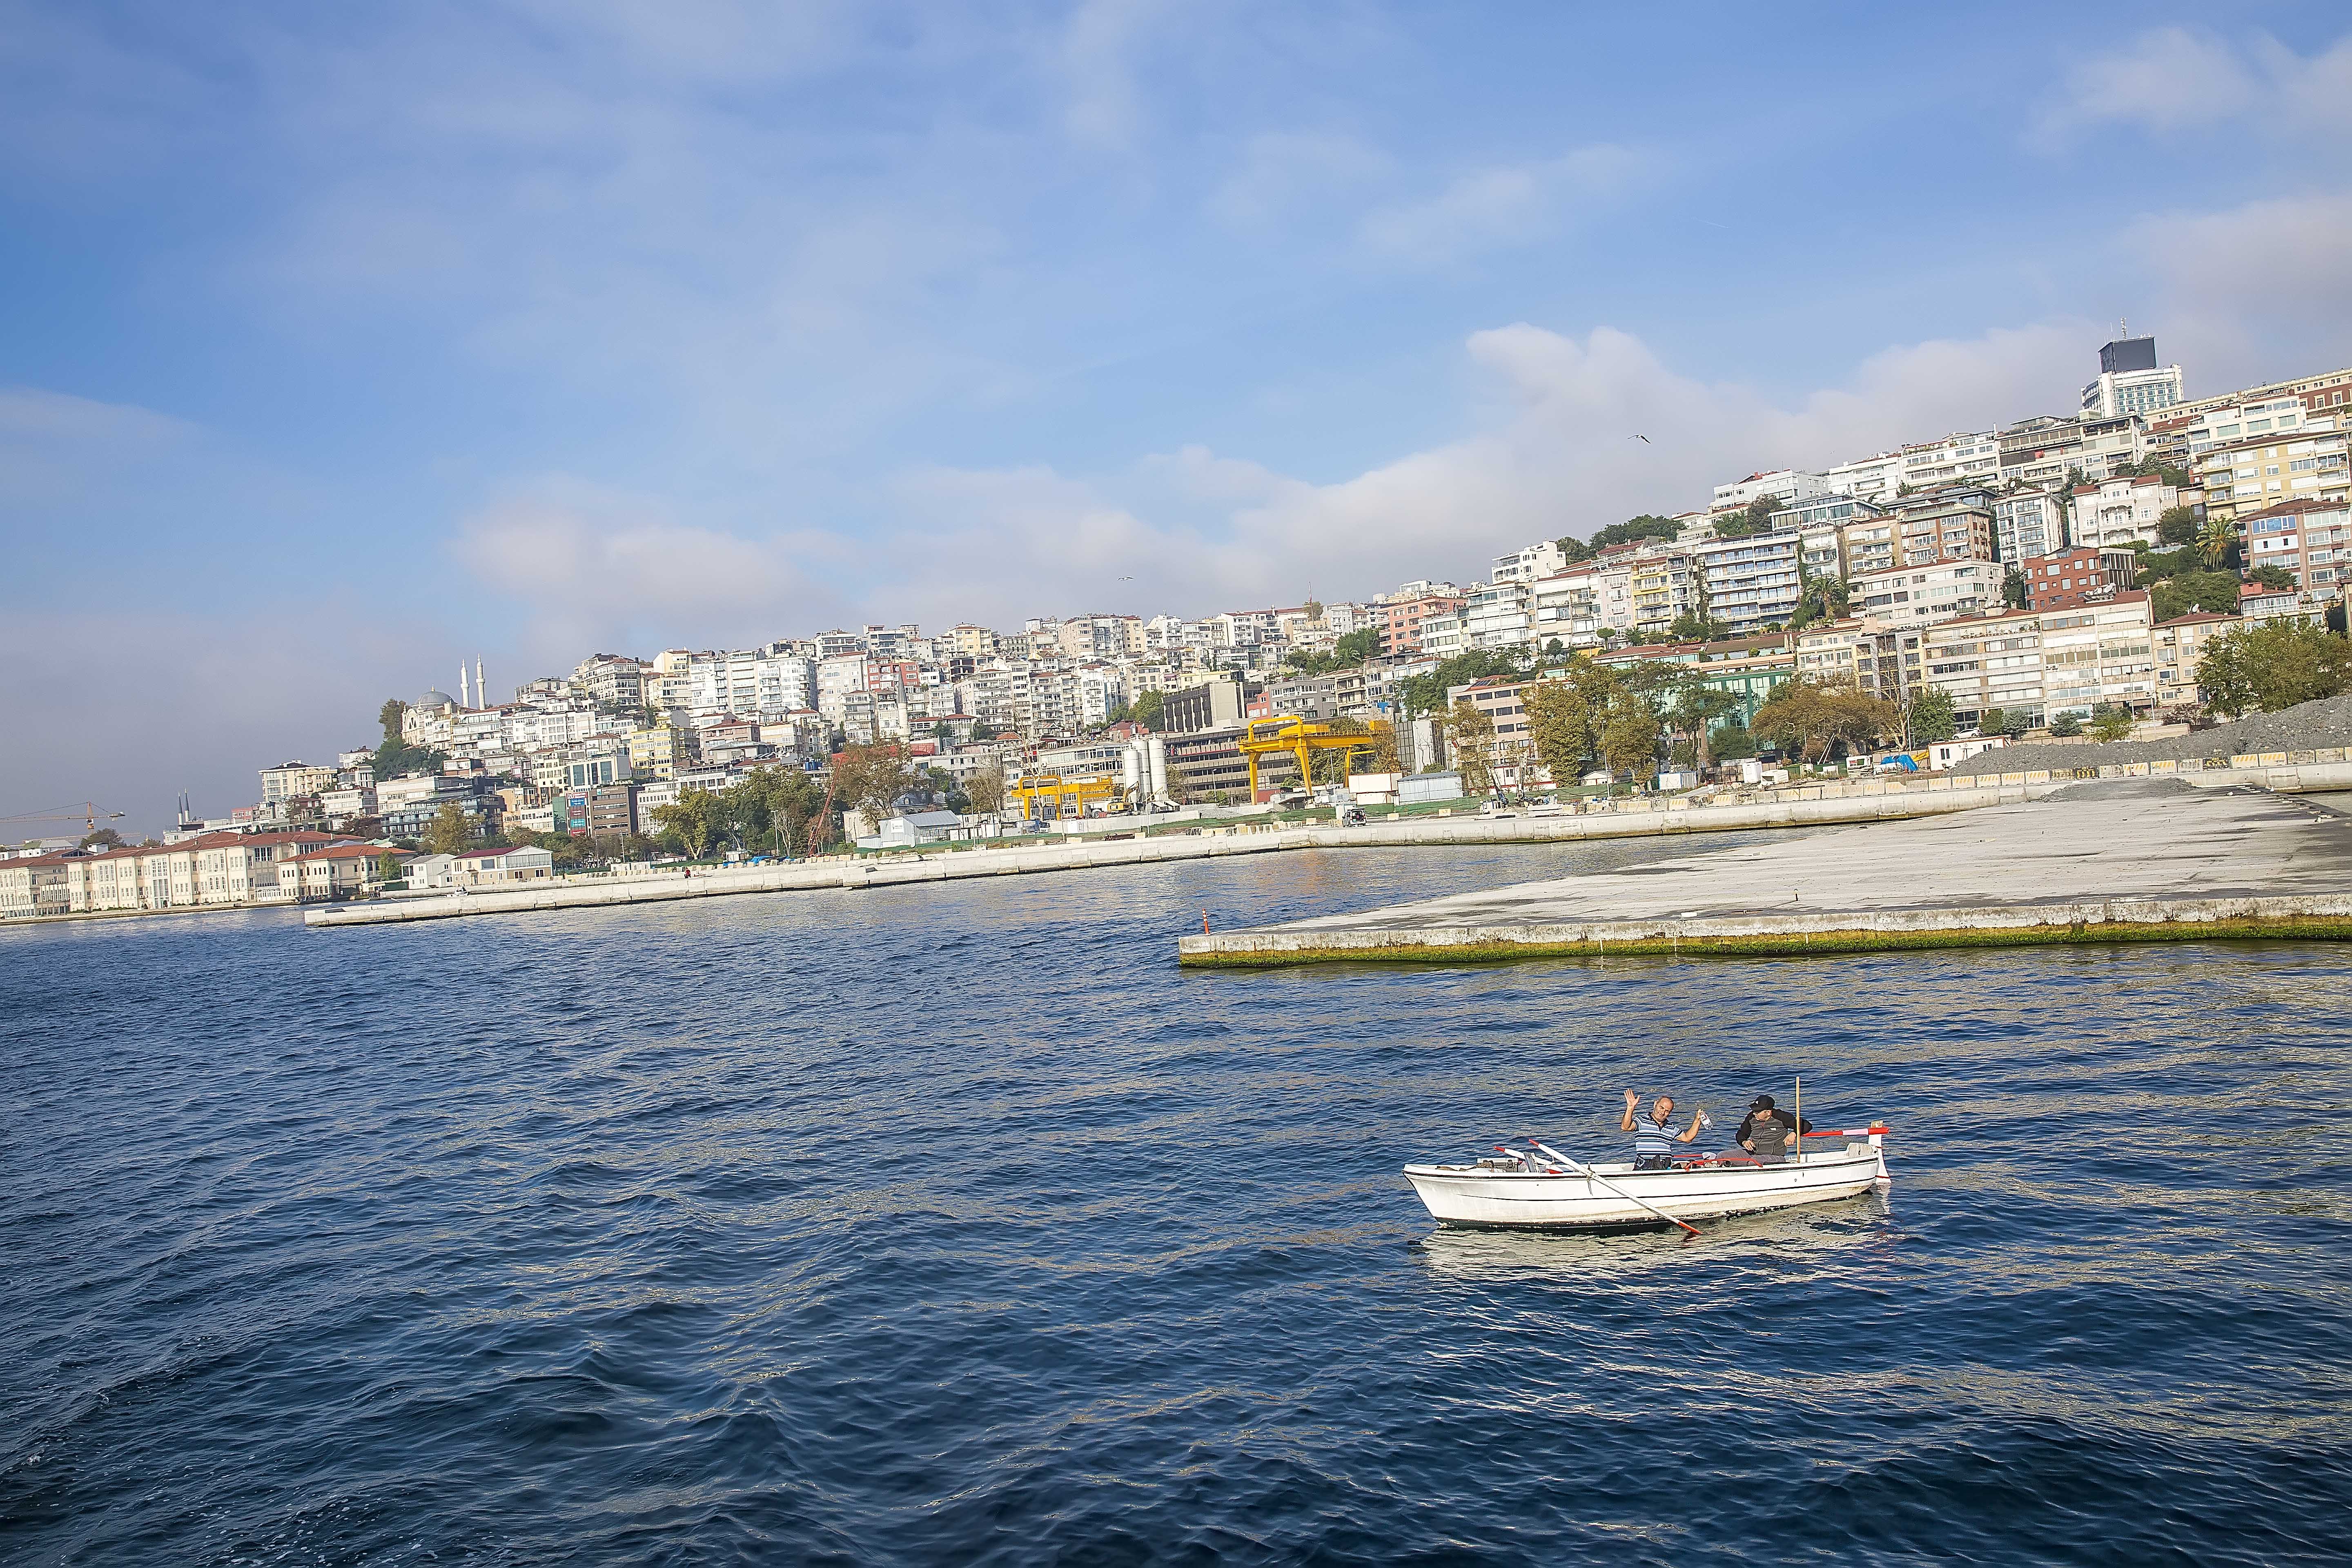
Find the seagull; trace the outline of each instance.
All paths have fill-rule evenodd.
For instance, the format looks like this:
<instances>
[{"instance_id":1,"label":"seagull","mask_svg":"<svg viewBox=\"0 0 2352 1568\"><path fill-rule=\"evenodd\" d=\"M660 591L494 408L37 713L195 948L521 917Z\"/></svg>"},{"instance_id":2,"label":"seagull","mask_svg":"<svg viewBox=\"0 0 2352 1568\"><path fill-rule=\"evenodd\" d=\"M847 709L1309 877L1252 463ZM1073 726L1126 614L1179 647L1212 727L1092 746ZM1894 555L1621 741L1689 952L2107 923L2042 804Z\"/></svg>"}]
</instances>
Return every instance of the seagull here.
<instances>
[{"instance_id":1,"label":"seagull","mask_svg":"<svg viewBox=\"0 0 2352 1568\"><path fill-rule=\"evenodd\" d=\"M1651 444L1648 437L1644 435L1636 433L1628 437L1628 438L1640 440L1645 444Z\"/></svg>"},{"instance_id":2,"label":"seagull","mask_svg":"<svg viewBox=\"0 0 2352 1568\"><path fill-rule=\"evenodd\" d=\"M1127 581L1133 581L1134 577L1131 574L1120 576L1118 580L1124 582Z\"/></svg>"}]
</instances>

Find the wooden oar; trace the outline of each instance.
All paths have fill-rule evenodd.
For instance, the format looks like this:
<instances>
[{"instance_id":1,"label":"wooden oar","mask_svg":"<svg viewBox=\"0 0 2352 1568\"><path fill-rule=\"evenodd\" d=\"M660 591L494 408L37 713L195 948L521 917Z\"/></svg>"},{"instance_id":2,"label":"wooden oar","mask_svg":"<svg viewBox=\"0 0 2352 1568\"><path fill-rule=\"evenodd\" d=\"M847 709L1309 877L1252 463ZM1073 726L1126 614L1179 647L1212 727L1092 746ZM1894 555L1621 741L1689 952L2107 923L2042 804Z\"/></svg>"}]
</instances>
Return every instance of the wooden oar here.
<instances>
[{"instance_id":1,"label":"wooden oar","mask_svg":"<svg viewBox=\"0 0 2352 1568\"><path fill-rule=\"evenodd\" d=\"M1572 1171L1602 1186L1659 1218L1677 1226L1694 1237L1700 1234L1696 1227L1656 1208L1643 1200L1618 1186L1591 1167L1582 1165L1540 1142L1529 1139L1531 1144Z\"/></svg>"}]
</instances>

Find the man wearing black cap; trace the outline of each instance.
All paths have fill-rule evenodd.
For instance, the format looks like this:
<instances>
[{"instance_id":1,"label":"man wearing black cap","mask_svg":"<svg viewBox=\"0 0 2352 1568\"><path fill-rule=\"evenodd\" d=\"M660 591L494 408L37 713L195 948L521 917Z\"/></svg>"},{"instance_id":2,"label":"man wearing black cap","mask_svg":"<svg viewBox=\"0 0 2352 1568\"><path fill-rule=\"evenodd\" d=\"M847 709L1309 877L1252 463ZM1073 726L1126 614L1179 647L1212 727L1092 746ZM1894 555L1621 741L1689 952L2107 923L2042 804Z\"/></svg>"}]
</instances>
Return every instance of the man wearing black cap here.
<instances>
[{"instance_id":1,"label":"man wearing black cap","mask_svg":"<svg viewBox=\"0 0 2352 1568\"><path fill-rule=\"evenodd\" d=\"M1776 1110L1772 1096L1763 1095L1753 1100L1748 1116L1741 1122L1737 1133L1737 1142L1764 1164L1783 1163L1796 1137L1813 1129L1809 1120L1801 1123L1791 1113Z\"/></svg>"}]
</instances>

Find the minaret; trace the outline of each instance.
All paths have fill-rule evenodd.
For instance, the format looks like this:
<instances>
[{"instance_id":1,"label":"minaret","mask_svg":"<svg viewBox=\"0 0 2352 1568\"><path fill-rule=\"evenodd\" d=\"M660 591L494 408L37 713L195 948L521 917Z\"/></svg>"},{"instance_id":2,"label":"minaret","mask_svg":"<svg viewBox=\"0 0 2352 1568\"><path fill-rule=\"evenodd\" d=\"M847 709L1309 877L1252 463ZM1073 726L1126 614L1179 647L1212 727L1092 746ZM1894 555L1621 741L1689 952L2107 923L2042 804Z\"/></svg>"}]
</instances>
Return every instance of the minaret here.
<instances>
[{"instance_id":1,"label":"minaret","mask_svg":"<svg viewBox=\"0 0 2352 1568\"><path fill-rule=\"evenodd\" d=\"M477 706L485 709L490 706L488 700L486 680L484 677L482 660L478 657L475 665L475 687Z\"/></svg>"},{"instance_id":2,"label":"minaret","mask_svg":"<svg viewBox=\"0 0 2352 1568\"><path fill-rule=\"evenodd\" d=\"M468 669L461 659L460 668L460 679L459 708L464 710L471 706L467 699Z\"/></svg>"}]
</instances>

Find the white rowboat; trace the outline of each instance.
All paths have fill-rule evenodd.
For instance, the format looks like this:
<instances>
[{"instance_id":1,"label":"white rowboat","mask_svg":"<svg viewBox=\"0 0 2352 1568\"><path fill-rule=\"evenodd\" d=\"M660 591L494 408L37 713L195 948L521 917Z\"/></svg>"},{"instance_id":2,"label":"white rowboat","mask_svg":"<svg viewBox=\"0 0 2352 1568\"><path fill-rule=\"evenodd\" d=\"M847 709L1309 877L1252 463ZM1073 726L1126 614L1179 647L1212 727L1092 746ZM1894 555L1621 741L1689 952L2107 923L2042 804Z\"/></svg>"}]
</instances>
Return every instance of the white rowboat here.
<instances>
[{"instance_id":1,"label":"white rowboat","mask_svg":"<svg viewBox=\"0 0 2352 1568\"><path fill-rule=\"evenodd\" d=\"M1622 1229L1771 1210L1855 1197L1889 1180L1883 1154L1886 1127L1876 1123L1865 1129L1807 1133L1813 1140L1849 1139L1840 1149L1805 1153L1769 1165L1737 1156L1694 1159L1664 1170L1637 1170L1629 1163L1591 1164L1571 1172L1562 1158L1512 1150L1470 1164L1408 1164L1403 1173L1435 1220L1454 1226L1517 1229Z\"/></svg>"}]
</instances>

